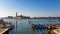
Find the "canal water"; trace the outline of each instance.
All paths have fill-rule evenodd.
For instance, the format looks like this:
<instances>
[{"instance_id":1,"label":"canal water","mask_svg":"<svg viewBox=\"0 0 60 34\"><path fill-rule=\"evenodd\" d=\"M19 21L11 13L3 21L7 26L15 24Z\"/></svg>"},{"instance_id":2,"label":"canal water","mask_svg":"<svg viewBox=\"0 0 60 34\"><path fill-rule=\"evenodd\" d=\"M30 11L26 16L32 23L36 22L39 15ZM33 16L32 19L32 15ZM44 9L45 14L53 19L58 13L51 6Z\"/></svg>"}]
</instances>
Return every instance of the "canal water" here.
<instances>
[{"instance_id":1,"label":"canal water","mask_svg":"<svg viewBox=\"0 0 60 34\"><path fill-rule=\"evenodd\" d=\"M37 23L44 24L44 20L45 22L45 24L56 23L60 23L57 19L33 19L35 18L27 19L23 18L21 19L16 19L12 18L14 19L8 18L3 20L5 21L12 22L13 25L15 25L14 29L13 29L8 33L11 34L39 34L37 30L34 31L31 26L32 23ZM46 30L43 32L46 32L45 34L48 32ZM17 20L17 24L16 24L16 20ZM29 21L31 21L30 23L29 25ZM49 21L51 22L48 22ZM16 26L17 25L17 28Z\"/></svg>"}]
</instances>

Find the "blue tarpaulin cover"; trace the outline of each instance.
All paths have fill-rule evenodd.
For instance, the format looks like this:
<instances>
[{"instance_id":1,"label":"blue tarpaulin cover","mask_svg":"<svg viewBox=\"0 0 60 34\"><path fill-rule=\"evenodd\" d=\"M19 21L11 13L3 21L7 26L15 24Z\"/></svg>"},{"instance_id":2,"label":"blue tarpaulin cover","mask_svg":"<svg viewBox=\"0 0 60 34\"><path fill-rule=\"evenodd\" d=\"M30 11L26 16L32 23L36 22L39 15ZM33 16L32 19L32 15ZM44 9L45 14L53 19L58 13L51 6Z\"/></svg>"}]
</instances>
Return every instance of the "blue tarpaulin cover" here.
<instances>
[{"instance_id":1,"label":"blue tarpaulin cover","mask_svg":"<svg viewBox=\"0 0 60 34\"><path fill-rule=\"evenodd\" d=\"M42 34L42 30L39 29L37 30L39 34Z\"/></svg>"},{"instance_id":2,"label":"blue tarpaulin cover","mask_svg":"<svg viewBox=\"0 0 60 34\"><path fill-rule=\"evenodd\" d=\"M38 26L40 24L36 23L35 26Z\"/></svg>"}]
</instances>

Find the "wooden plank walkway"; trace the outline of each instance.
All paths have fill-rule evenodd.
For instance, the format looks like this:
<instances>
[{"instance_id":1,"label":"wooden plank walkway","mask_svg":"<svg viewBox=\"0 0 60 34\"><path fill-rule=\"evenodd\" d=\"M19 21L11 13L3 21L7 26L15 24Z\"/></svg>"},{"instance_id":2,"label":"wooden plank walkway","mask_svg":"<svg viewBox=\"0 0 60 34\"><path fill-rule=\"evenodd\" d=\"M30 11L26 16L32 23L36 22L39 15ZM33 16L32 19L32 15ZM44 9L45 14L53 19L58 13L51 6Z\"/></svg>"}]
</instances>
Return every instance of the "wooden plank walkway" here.
<instances>
[{"instance_id":1,"label":"wooden plank walkway","mask_svg":"<svg viewBox=\"0 0 60 34\"><path fill-rule=\"evenodd\" d=\"M57 25L52 25L52 27L57 28L53 30L52 29L51 34L60 34L60 25L56 24Z\"/></svg>"},{"instance_id":2,"label":"wooden plank walkway","mask_svg":"<svg viewBox=\"0 0 60 34\"><path fill-rule=\"evenodd\" d=\"M8 31L13 28L15 27L13 25L8 23L7 25L6 23L6 27L2 28L0 28L0 34L2 34Z\"/></svg>"},{"instance_id":3,"label":"wooden plank walkway","mask_svg":"<svg viewBox=\"0 0 60 34\"><path fill-rule=\"evenodd\" d=\"M0 19L0 34L7 34L5 33L9 34L7 33L13 28L15 27L13 25L12 22L8 22L3 20L4 19Z\"/></svg>"},{"instance_id":4,"label":"wooden plank walkway","mask_svg":"<svg viewBox=\"0 0 60 34\"><path fill-rule=\"evenodd\" d=\"M54 34L60 34L60 29L54 29L56 30L52 30L51 33Z\"/></svg>"},{"instance_id":5,"label":"wooden plank walkway","mask_svg":"<svg viewBox=\"0 0 60 34\"><path fill-rule=\"evenodd\" d=\"M6 31L10 29L7 28L3 28L5 29L0 29L0 34L2 34L6 32Z\"/></svg>"}]
</instances>

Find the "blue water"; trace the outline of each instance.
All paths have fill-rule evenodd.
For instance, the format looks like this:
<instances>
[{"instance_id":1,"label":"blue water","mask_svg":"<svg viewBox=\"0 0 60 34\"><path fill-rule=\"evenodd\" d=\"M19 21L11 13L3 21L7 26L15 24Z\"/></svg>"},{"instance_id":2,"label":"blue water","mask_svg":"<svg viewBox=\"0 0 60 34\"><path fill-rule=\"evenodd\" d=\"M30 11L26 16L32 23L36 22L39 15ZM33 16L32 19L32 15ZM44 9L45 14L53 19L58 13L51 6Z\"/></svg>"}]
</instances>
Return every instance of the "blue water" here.
<instances>
[{"instance_id":1,"label":"blue water","mask_svg":"<svg viewBox=\"0 0 60 34\"><path fill-rule=\"evenodd\" d=\"M39 22L37 23L44 24L44 20L46 23L46 24L55 23L60 23L57 19L34 19L30 18L32 19L17 19L17 29L16 27L9 32L9 34L39 34L39 32L37 30L33 31L31 27L31 24L34 23ZM4 21L12 22L12 24L16 26L16 19L6 18L8 19L4 19ZM30 25L29 22L29 21L31 21ZM50 22L47 21L52 21ZM47 32L47 31L46 30L46 32Z\"/></svg>"}]
</instances>

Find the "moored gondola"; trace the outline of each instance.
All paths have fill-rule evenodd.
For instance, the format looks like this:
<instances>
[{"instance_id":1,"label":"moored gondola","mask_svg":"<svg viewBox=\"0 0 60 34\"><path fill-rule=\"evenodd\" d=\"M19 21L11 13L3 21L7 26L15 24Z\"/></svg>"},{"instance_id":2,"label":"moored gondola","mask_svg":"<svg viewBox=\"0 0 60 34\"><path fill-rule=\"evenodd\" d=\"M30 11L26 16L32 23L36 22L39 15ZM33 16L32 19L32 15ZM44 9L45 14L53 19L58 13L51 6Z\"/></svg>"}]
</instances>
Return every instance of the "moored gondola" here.
<instances>
[{"instance_id":1,"label":"moored gondola","mask_svg":"<svg viewBox=\"0 0 60 34\"><path fill-rule=\"evenodd\" d=\"M35 29L43 29L43 30L45 29L50 30L55 29L57 28L50 26L52 25L48 26L47 26L43 24L32 24L32 28Z\"/></svg>"}]
</instances>

